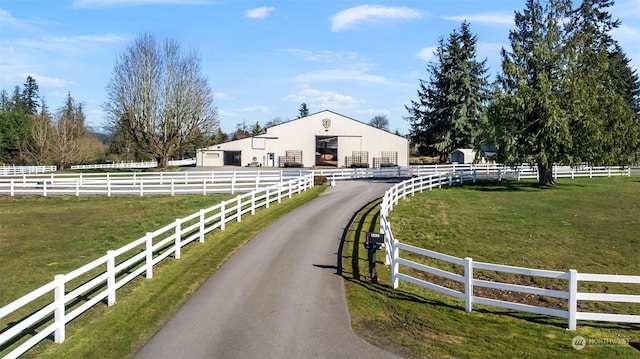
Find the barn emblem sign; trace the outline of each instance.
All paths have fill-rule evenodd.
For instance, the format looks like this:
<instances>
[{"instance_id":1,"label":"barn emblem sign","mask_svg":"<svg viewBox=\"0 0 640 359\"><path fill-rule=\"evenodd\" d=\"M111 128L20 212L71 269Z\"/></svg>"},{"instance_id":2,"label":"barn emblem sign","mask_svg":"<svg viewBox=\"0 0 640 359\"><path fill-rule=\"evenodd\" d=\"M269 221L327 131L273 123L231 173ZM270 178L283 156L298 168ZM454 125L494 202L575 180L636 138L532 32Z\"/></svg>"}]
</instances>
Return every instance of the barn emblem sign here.
<instances>
[{"instance_id":1,"label":"barn emblem sign","mask_svg":"<svg viewBox=\"0 0 640 359\"><path fill-rule=\"evenodd\" d=\"M328 129L331 125L331 119L325 118L326 119L322 119L322 124L325 129L325 130L329 130Z\"/></svg>"}]
</instances>

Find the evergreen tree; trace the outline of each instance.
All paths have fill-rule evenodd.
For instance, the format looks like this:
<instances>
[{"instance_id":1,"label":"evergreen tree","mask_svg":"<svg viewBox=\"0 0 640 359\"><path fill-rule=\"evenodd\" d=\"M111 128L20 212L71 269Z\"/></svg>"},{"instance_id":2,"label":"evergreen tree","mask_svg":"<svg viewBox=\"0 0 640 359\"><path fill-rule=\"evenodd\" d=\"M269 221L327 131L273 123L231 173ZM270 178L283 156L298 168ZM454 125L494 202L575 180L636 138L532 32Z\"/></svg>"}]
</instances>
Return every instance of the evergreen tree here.
<instances>
[{"instance_id":1,"label":"evergreen tree","mask_svg":"<svg viewBox=\"0 0 640 359\"><path fill-rule=\"evenodd\" d=\"M309 111L307 107L306 103L303 103L300 105L298 118L301 118L305 117L309 115Z\"/></svg>"},{"instance_id":2,"label":"evergreen tree","mask_svg":"<svg viewBox=\"0 0 640 359\"><path fill-rule=\"evenodd\" d=\"M459 31L454 30L446 42L441 37L435 50L436 62L429 63L427 70L430 76L428 81L420 80L417 101L411 100L411 106L405 106L410 115L407 119L411 122L411 136L414 141L423 145L425 154L438 155L443 159L448 159L450 153L457 148L470 147L478 129L488 98L488 86L486 61L476 61L476 49L477 37L472 34L468 23L463 21Z\"/></svg>"},{"instance_id":3,"label":"evergreen tree","mask_svg":"<svg viewBox=\"0 0 640 359\"><path fill-rule=\"evenodd\" d=\"M216 132L212 138L211 145L224 143L229 141L229 137L221 128L217 128Z\"/></svg>"},{"instance_id":4,"label":"evergreen tree","mask_svg":"<svg viewBox=\"0 0 640 359\"><path fill-rule=\"evenodd\" d=\"M28 136L32 118L31 114L27 112L21 98L19 86L15 86L13 93L11 97L3 90L0 101L0 162L7 162L15 164L19 162L20 145L22 140Z\"/></svg>"},{"instance_id":5,"label":"evergreen tree","mask_svg":"<svg viewBox=\"0 0 640 359\"><path fill-rule=\"evenodd\" d=\"M569 157L573 140L569 123L570 117L562 106L562 86L567 63L563 35L562 23L570 11L570 1L560 0L551 0L543 7L538 0L528 0L524 10L515 14L516 29L510 32L511 52L502 49L502 73L498 75L496 94L488 112L489 130L485 134L491 136L490 144L497 146L496 161L508 164L532 163L538 165L541 184L553 184L551 168L555 162L566 161Z\"/></svg>"},{"instance_id":6,"label":"evergreen tree","mask_svg":"<svg viewBox=\"0 0 640 359\"><path fill-rule=\"evenodd\" d=\"M253 127L252 127L250 132L250 136L256 136L264 133L264 130L259 123L259 122L256 121L256 122Z\"/></svg>"},{"instance_id":7,"label":"evergreen tree","mask_svg":"<svg viewBox=\"0 0 640 359\"><path fill-rule=\"evenodd\" d=\"M614 86L622 92L626 100L633 109L635 114L636 120L640 120L640 81L637 70L633 68L630 63L632 61L627 57L618 44L615 44L613 49L609 53L609 64L607 72L613 82Z\"/></svg>"},{"instance_id":8,"label":"evergreen tree","mask_svg":"<svg viewBox=\"0 0 640 359\"><path fill-rule=\"evenodd\" d=\"M28 76L24 84L24 88L21 96L21 100L27 111L32 114L36 114L38 111L38 107L39 89L35 79L31 76Z\"/></svg>"},{"instance_id":9,"label":"evergreen tree","mask_svg":"<svg viewBox=\"0 0 640 359\"><path fill-rule=\"evenodd\" d=\"M629 164L633 159L638 140L628 131L633 131L634 117L634 106L629 100L625 89L613 79L619 75L611 72L611 51L615 51L616 45L609 32L621 23L613 19L606 9L613 4L608 0L585 0L575 9L567 26L568 44L571 55L567 72L568 76L565 87L567 111L571 113L573 140L572 163L587 162L593 164Z\"/></svg>"}]
</instances>

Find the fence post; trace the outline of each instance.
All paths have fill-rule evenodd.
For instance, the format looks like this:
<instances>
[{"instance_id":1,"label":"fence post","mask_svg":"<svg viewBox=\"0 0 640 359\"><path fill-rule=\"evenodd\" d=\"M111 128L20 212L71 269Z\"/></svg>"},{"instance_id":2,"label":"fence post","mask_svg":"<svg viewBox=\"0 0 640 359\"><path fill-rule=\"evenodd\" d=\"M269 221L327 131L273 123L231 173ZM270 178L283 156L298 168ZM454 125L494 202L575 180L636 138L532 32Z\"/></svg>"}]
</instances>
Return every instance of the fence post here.
<instances>
[{"instance_id":1,"label":"fence post","mask_svg":"<svg viewBox=\"0 0 640 359\"><path fill-rule=\"evenodd\" d=\"M146 278L150 280L153 276L153 245L152 238L153 240L152 232L147 232L145 237L146 239L146 274Z\"/></svg>"},{"instance_id":2,"label":"fence post","mask_svg":"<svg viewBox=\"0 0 640 359\"><path fill-rule=\"evenodd\" d=\"M111 182L109 177L109 173L107 173L107 194L109 198L111 195Z\"/></svg>"},{"instance_id":3,"label":"fence post","mask_svg":"<svg viewBox=\"0 0 640 359\"><path fill-rule=\"evenodd\" d=\"M399 285L399 276L398 278L399 270L399 261L398 263L399 255L399 250L398 246L399 242L394 238L390 238L390 243L392 244L391 267L392 281L392 285L393 289L397 289Z\"/></svg>"},{"instance_id":4,"label":"fence post","mask_svg":"<svg viewBox=\"0 0 640 359\"><path fill-rule=\"evenodd\" d=\"M474 184L475 183L477 182L477 169L474 168L472 171L473 175L472 174L473 178L472 180Z\"/></svg>"},{"instance_id":5,"label":"fence post","mask_svg":"<svg viewBox=\"0 0 640 359\"><path fill-rule=\"evenodd\" d=\"M449 174L449 186L452 186L453 174L454 173L450 171Z\"/></svg>"},{"instance_id":6,"label":"fence post","mask_svg":"<svg viewBox=\"0 0 640 359\"><path fill-rule=\"evenodd\" d=\"M54 343L60 343L64 342L65 338L65 276L61 274L54 277L54 281L56 282L56 286L54 292L54 301L56 304L54 312L54 321L56 324L56 329L54 333Z\"/></svg>"},{"instance_id":7,"label":"fence post","mask_svg":"<svg viewBox=\"0 0 640 359\"><path fill-rule=\"evenodd\" d=\"M251 214L254 215L255 215L255 211L256 207L255 202L255 195L256 191L252 191L251 194Z\"/></svg>"},{"instance_id":8,"label":"fence post","mask_svg":"<svg viewBox=\"0 0 640 359\"><path fill-rule=\"evenodd\" d=\"M235 187L236 177L236 173L235 169L232 173L231 188L231 194L235 194Z\"/></svg>"},{"instance_id":9,"label":"fence post","mask_svg":"<svg viewBox=\"0 0 640 359\"><path fill-rule=\"evenodd\" d=\"M115 267L115 251L109 250L107 253L107 297L107 305L111 306L115 304L116 298L116 287L115 278L116 274Z\"/></svg>"},{"instance_id":10,"label":"fence post","mask_svg":"<svg viewBox=\"0 0 640 359\"><path fill-rule=\"evenodd\" d=\"M171 196L174 196L175 192L174 194L174 178L171 178Z\"/></svg>"},{"instance_id":11,"label":"fence post","mask_svg":"<svg viewBox=\"0 0 640 359\"><path fill-rule=\"evenodd\" d=\"M266 198L266 208L269 208L270 204L269 193L270 189L269 191L269 186L267 186L266 189L266 196L265 194Z\"/></svg>"},{"instance_id":12,"label":"fence post","mask_svg":"<svg viewBox=\"0 0 640 359\"><path fill-rule=\"evenodd\" d=\"M48 181L45 179L43 179L43 196L47 196L47 185Z\"/></svg>"},{"instance_id":13,"label":"fence post","mask_svg":"<svg viewBox=\"0 0 640 359\"><path fill-rule=\"evenodd\" d=\"M465 312L471 312L473 307L473 262L472 258L466 257L464 260L464 272L465 280L464 284L465 292Z\"/></svg>"},{"instance_id":14,"label":"fence post","mask_svg":"<svg viewBox=\"0 0 640 359\"><path fill-rule=\"evenodd\" d=\"M225 226L226 218L225 220L226 206L226 201L222 201L224 202L221 202L220 214L220 218L221 224L220 226L221 230L225 230Z\"/></svg>"},{"instance_id":15,"label":"fence post","mask_svg":"<svg viewBox=\"0 0 640 359\"><path fill-rule=\"evenodd\" d=\"M205 231L205 210L203 209L200 210L199 227L200 232L199 235L199 241L200 243L204 243Z\"/></svg>"},{"instance_id":16,"label":"fence post","mask_svg":"<svg viewBox=\"0 0 640 359\"><path fill-rule=\"evenodd\" d=\"M241 222L242 208L242 203L241 198L242 197L238 196L236 202L237 214L236 218L237 222Z\"/></svg>"},{"instance_id":17,"label":"fence post","mask_svg":"<svg viewBox=\"0 0 640 359\"><path fill-rule=\"evenodd\" d=\"M578 274L576 270L571 269L569 272L569 282L568 289L569 293L568 304L568 310L569 314L568 323L568 330L576 330L577 324L577 297L578 285L577 274Z\"/></svg>"},{"instance_id":18,"label":"fence post","mask_svg":"<svg viewBox=\"0 0 640 359\"><path fill-rule=\"evenodd\" d=\"M10 196L13 197L14 195L14 181L13 177L10 181Z\"/></svg>"},{"instance_id":19,"label":"fence post","mask_svg":"<svg viewBox=\"0 0 640 359\"><path fill-rule=\"evenodd\" d=\"M175 255L175 259L180 259L181 255L181 219L176 219L175 224L175 236L174 240L175 244L175 251L174 249Z\"/></svg>"},{"instance_id":20,"label":"fence post","mask_svg":"<svg viewBox=\"0 0 640 359\"><path fill-rule=\"evenodd\" d=\"M283 186L281 181L278 185L278 189L277 193L278 203L281 203L282 194L283 190Z\"/></svg>"},{"instance_id":21,"label":"fence post","mask_svg":"<svg viewBox=\"0 0 640 359\"><path fill-rule=\"evenodd\" d=\"M140 191L140 196L143 197L144 193L143 177L142 179L141 177L139 181Z\"/></svg>"},{"instance_id":22,"label":"fence post","mask_svg":"<svg viewBox=\"0 0 640 359\"><path fill-rule=\"evenodd\" d=\"M206 195L206 179L204 178L203 177L202 182L203 196Z\"/></svg>"}]
</instances>

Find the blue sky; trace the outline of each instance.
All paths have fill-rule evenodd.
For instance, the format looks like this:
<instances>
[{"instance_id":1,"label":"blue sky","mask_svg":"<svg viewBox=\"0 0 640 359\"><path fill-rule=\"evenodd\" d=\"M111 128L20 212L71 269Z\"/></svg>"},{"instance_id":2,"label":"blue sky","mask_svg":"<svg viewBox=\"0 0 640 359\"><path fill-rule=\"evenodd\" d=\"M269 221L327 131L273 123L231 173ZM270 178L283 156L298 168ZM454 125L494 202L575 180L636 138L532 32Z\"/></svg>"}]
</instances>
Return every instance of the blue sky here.
<instances>
[{"instance_id":1,"label":"blue sky","mask_svg":"<svg viewBox=\"0 0 640 359\"><path fill-rule=\"evenodd\" d=\"M249 125L277 118L284 120L296 118L300 104L306 103L311 113L328 109L364 122L383 114L390 120L390 129L406 134L410 126L402 117L407 115L404 105L415 99L419 79L427 79L426 67L439 38L446 37L466 19L470 22L472 31L478 36L478 54L480 59L486 58L491 73L500 70L499 48L508 46L508 33L513 27L513 14L524 7L524 0L475 1L471 0L393 1L307 0L241 1L207 0L0 0L0 88L10 93L15 85L22 87L28 74L35 78L49 107L55 109L61 106L68 91L78 101L84 103L89 125L98 129L105 122L101 107L116 58L137 35L148 32L159 40L176 39L185 51L194 50L200 55L203 73L215 95L221 127L226 132L234 131L236 125L245 122ZM640 0L617 0L611 14L622 21L622 27L613 33L636 68L640 68Z\"/></svg>"}]
</instances>

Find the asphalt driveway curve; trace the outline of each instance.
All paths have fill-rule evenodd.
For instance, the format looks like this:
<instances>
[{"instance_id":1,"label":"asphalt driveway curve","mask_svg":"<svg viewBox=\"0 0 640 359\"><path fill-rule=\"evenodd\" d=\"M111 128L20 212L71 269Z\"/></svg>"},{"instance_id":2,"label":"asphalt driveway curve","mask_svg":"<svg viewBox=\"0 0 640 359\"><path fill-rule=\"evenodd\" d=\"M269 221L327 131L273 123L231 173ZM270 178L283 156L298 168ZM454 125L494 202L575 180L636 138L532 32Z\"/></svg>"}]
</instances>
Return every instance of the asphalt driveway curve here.
<instances>
[{"instance_id":1,"label":"asphalt driveway curve","mask_svg":"<svg viewBox=\"0 0 640 359\"><path fill-rule=\"evenodd\" d=\"M203 285L166 324L136 355L136 359L181 358L197 359L214 358L399 358L366 342L352 332L346 300L343 279L336 273L337 253L343 232L353 214L371 200L381 197L391 183L371 181L343 181L328 189L318 198L289 213L262 231L236 253L215 273Z\"/></svg>"}]
</instances>

